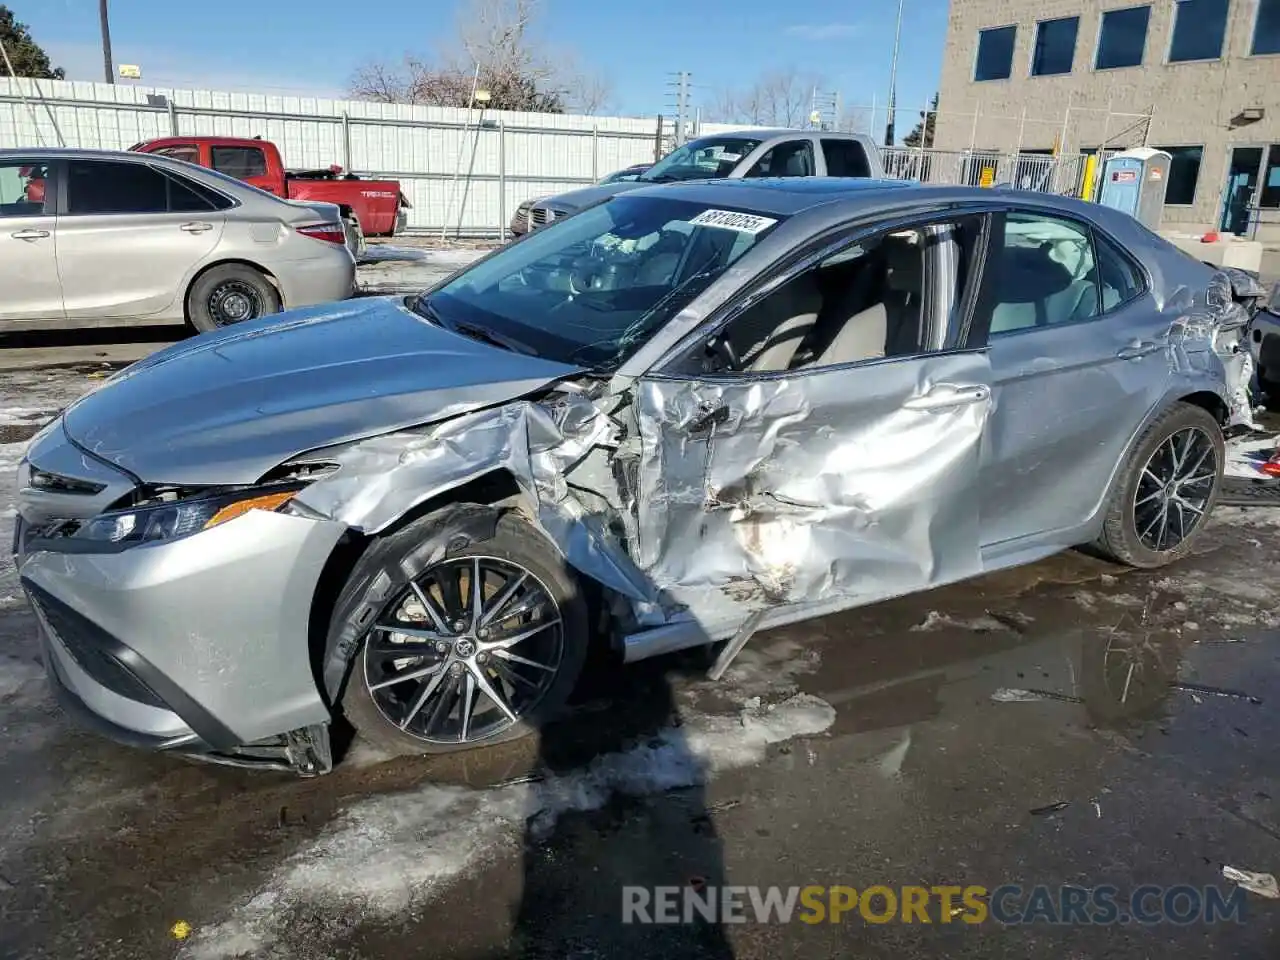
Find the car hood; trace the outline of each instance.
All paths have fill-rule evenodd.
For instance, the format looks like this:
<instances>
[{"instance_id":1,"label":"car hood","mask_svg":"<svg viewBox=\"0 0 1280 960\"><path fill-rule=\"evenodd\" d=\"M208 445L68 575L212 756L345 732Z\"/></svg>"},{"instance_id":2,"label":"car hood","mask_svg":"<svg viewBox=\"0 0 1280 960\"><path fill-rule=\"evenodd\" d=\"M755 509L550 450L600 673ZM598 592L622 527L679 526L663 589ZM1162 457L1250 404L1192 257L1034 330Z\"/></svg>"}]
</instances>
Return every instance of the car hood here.
<instances>
[{"instance_id":1,"label":"car hood","mask_svg":"<svg viewBox=\"0 0 1280 960\"><path fill-rule=\"evenodd\" d=\"M389 297L330 304L253 321L176 344L118 373L64 412L64 425L70 439L89 452L146 482L193 486L252 483L285 460L311 450L449 418L469 411L514 400L581 369L513 352L449 332L409 311L401 298Z\"/></svg>"},{"instance_id":2,"label":"car hood","mask_svg":"<svg viewBox=\"0 0 1280 960\"><path fill-rule=\"evenodd\" d=\"M643 181L623 181L616 183L597 185L556 195L540 201L538 205L550 207L562 211L576 211L590 206L619 194L642 187L654 185Z\"/></svg>"}]
</instances>

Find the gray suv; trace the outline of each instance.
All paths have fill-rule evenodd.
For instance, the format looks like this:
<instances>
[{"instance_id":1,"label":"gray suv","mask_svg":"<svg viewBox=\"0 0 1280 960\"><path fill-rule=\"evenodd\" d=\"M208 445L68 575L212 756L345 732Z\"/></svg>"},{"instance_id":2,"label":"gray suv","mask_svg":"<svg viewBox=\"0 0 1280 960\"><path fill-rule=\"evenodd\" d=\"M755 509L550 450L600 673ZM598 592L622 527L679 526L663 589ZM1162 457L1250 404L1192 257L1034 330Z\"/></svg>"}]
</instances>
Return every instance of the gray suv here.
<instances>
[{"instance_id":1,"label":"gray suv","mask_svg":"<svg viewBox=\"0 0 1280 960\"><path fill-rule=\"evenodd\" d=\"M885 176L876 144L867 135L791 129L754 129L709 135L683 144L634 179L597 185L529 202L526 227L531 230L628 190L669 182L693 180L812 176L878 178Z\"/></svg>"}]
</instances>

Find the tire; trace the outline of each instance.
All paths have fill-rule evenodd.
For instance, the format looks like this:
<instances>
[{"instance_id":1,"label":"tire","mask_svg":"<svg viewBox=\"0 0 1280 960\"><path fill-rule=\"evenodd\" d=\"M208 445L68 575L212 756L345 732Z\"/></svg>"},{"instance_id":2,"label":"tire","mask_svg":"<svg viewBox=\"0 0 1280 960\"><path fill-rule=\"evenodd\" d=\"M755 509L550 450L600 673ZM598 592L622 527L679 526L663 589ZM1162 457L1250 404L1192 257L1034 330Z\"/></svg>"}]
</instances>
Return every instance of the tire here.
<instances>
[{"instance_id":1,"label":"tire","mask_svg":"<svg viewBox=\"0 0 1280 960\"><path fill-rule=\"evenodd\" d=\"M589 635L587 605L558 552L530 524L509 513L499 519L493 537L438 552L421 546L439 532L440 515L432 513L375 544L358 563L349 579L378 609L356 655L341 698L342 712L361 738L392 755L439 755L492 746L528 736L559 714L576 683L586 657ZM480 562L482 590L506 612L534 603L534 608L491 627L485 640L472 615L470 571ZM419 655L395 657L404 641L378 625L410 618L430 635L416 635ZM452 576L465 606L460 619L450 621L450 601L441 585ZM350 585L335 607L358 619L369 604L349 595ZM516 720L502 714L488 694L481 695L481 677L505 699ZM450 633L446 640L421 605L423 593L432 601ZM485 653L486 645L532 633L501 653ZM554 671L540 670L509 659L510 655L544 664L555 663ZM464 726L461 706L465 696L473 696L471 721ZM339 635L350 625L335 620L330 637ZM523 574L524 579L508 599L503 592ZM554 614L558 614L559 623L536 629ZM441 668L420 678L411 675L437 666Z\"/></svg>"},{"instance_id":2,"label":"tire","mask_svg":"<svg viewBox=\"0 0 1280 960\"><path fill-rule=\"evenodd\" d=\"M192 285L187 296L187 312L192 324L198 331L207 332L259 317L280 312L281 304L277 290L264 274L250 266L239 264L225 264L212 268L200 275Z\"/></svg>"},{"instance_id":3,"label":"tire","mask_svg":"<svg viewBox=\"0 0 1280 960\"><path fill-rule=\"evenodd\" d=\"M1204 409L1180 401L1157 417L1142 434L1119 473L1106 508L1103 530L1094 546L1117 561L1142 569L1154 569L1183 558L1191 551L1217 501L1221 487L1225 461L1225 446L1222 430L1216 419ZM1180 495L1168 502L1154 479L1168 480L1181 477L1181 485L1175 488ZM1186 450L1188 442L1192 444L1179 469L1174 469L1179 451ZM1184 521L1188 524L1175 532L1174 526ZM1187 483L1205 475L1208 479ZM1209 469L1210 453L1214 464Z\"/></svg>"},{"instance_id":4,"label":"tire","mask_svg":"<svg viewBox=\"0 0 1280 960\"><path fill-rule=\"evenodd\" d=\"M1258 383L1259 389L1265 398L1273 403L1280 404L1280 382L1266 378L1260 377Z\"/></svg>"}]
</instances>

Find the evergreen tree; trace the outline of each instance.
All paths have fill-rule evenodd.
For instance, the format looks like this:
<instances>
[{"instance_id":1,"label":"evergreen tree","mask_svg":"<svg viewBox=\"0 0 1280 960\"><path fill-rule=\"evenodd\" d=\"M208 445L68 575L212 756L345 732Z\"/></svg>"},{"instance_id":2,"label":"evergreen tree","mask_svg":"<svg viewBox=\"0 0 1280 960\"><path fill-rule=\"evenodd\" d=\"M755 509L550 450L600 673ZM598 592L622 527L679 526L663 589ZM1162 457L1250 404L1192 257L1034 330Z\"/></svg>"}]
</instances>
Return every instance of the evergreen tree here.
<instances>
[{"instance_id":1,"label":"evergreen tree","mask_svg":"<svg viewBox=\"0 0 1280 960\"><path fill-rule=\"evenodd\" d=\"M16 76L40 79L65 79L65 71L61 68L54 68L46 52L34 41L26 25L16 20L14 13L6 5L0 4L0 38ZM8 69L0 57L0 76L8 76Z\"/></svg>"},{"instance_id":2,"label":"evergreen tree","mask_svg":"<svg viewBox=\"0 0 1280 960\"><path fill-rule=\"evenodd\" d=\"M939 95L935 93L927 114L921 112L919 121L903 141L904 145L911 147L920 147L929 148L933 146L939 99Z\"/></svg>"}]
</instances>

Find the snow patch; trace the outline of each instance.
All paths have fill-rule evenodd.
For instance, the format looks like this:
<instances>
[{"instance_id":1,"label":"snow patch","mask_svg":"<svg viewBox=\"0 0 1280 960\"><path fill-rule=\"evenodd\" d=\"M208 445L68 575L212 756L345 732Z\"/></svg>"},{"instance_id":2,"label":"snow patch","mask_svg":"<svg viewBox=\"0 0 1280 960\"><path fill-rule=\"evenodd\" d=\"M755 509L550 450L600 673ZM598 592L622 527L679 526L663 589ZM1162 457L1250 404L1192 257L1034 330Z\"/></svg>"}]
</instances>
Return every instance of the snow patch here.
<instances>
[{"instance_id":1,"label":"snow patch","mask_svg":"<svg viewBox=\"0 0 1280 960\"><path fill-rule=\"evenodd\" d=\"M15 471L26 451L28 443L26 442L0 444L0 471Z\"/></svg>"},{"instance_id":2,"label":"snow patch","mask_svg":"<svg viewBox=\"0 0 1280 960\"><path fill-rule=\"evenodd\" d=\"M929 611L922 622L909 628L913 632L925 632L949 628L981 633L1002 632L1014 632L1009 625L988 615L965 619L955 618L937 611Z\"/></svg>"},{"instance_id":3,"label":"snow patch","mask_svg":"<svg viewBox=\"0 0 1280 960\"><path fill-rule=\"evenodd\" d=\"M1260 527L1280 527L1280 507L1270 506L1251 506L1246 508L1226 507L1219 507L1213 514L1213 521L1233 526Z\"/></svg>"},{"instance_id":4,"label":"snow patch","mask_svg":"<svg viewBox=\"0 0 1280 960\"><path fill-rule=\"evenodd\" d=\"M517 850L526 820L532 836L544 836L565 813L600 809L614 794L645 796L702 783L714 774L763 762L770 746L797 737L819 735L833 724L836 712L827 702L801 693L773 706L744 709L736 716L690 715L679 728L669 728L625 751L603 755L581 770L535 782L482 790L432 784L400 795L369 798L350 807L320 838L282 864L259 892L238 907L227 921L199 931L182 952L189 960L214 960L266 954L294 915L304 911L313 915L328 902L370 917L390 917L432 896L444 884L477 867L505 849Z\"/></svg>"},{"instance_id":5,"label":"snow patch","mask_svg":"<svg viewBox=\"0 0 1280 960\"><path fill-rule=\"evenodd\" d=\"M56 416L56 411L45 408L37 408L13 406L0 408L0 425L19 425L42 426L51 420Z\"/></svg>"},{"instance_id":6,"label":"snow patch","mask_svg":"<svg viewBox=\"0 0 1280 960\"><path fill-rule=\"evenodd\" d=\"M698 692L722 693L726 686L743 699L756 698L772 693L775 699L796 692L796 677L814 672L820 664L820 656L812 646L787 639L782 639L765 646L748 645L734 659L719 683L706 685Z\"/></svg>"}]
</instances>

